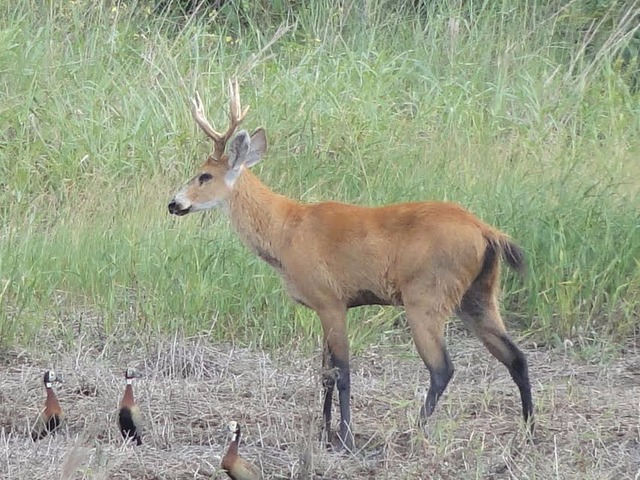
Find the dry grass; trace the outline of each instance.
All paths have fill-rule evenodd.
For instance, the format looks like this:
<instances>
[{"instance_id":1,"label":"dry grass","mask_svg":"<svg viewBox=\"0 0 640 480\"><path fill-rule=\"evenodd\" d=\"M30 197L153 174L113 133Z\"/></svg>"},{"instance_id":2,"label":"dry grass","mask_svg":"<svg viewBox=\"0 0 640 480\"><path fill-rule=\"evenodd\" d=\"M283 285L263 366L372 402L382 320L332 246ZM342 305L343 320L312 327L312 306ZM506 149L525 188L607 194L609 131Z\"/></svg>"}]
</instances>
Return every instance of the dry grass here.
<instances>
[{"instance_id":1,"label":"dry grass","mask_svg":"<svg viewBox=\"0 0 640 480\"><path fill-rule=\"evenodd\" d=\"M538 415L535 445L525 444L517 391L505 369L486 353L476 340L452 329L449 344L457 371L425 435L415 425L429 376L401 333L402 344L372 347L367 354L353 357L353 414L358 452L354 457L328 451L319 443L320 409L319 355L311 359L294 350L271 353L208 343L206 337L163 339L80 341L72 351L5 352L0 387L0 478L190 479L227 477L218 466L228 440L226 422L237 419L245 429L240 452L262 468L266 478L391 478L535 478L590 479L637 478L640 474L640 352L634 345L617 359L595 365L569 352L528 348ZM66 379L56 390L67 417L63 433L33 444L28 432L43 402L42 371L54 366ZM115 422L118 402L124 388L123 369L133 365L142 375L133 388L147 422L141 448L124 444Z\"/></svg>"}]
</instances>

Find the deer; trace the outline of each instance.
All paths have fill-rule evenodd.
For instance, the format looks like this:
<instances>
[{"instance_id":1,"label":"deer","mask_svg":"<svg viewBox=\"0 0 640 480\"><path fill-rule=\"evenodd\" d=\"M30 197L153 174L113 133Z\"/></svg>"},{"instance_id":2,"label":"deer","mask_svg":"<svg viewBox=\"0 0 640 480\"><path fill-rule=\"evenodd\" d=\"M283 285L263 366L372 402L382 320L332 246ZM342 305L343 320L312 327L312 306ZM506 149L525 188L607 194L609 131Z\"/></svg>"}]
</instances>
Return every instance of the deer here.
<instances>
[{"instance_id":1,"label":"deer","mask_svg":"<svg viewBox=\"0 0 640 480\"><path fill-rule=\"evenodd\" d=\"M524 421L533 433L533 403L526 357L509 336L500 314L498 300L501 261L522 275L527 268L523 250L506 234L482 221L458 203L440 201L421 201L369 207L335 202L303 203L271 190L251 170L262 158L268 146L264 128L257 128L251 135L245 130L237 131L250 107L241 108L237 78L229 82L229 126L224 134L215 130L206 118L202 101L197 91L191 102L192 115L197 125L213 142L213 149L195 175L173 196L168 205L168 213L179 216L220 207L226 211L232 227L248 249L278 272L287 295L299 304L314 311L321 322L323 337L322 373L323 403L323 429L331 446L331 419L334 390L337 386L340 416L338 449L354 451L354 439L351 427L350 394L351 390L349 341L346 324L347 310L360 306L379 305L403 307L417 352L429 372L430 383L418 420L422 425L433 413L454 373L454 367L446 347L444 337L446 322L454 313L497 360L504 364L519 390Z\"/></svg>"}]
</instances>

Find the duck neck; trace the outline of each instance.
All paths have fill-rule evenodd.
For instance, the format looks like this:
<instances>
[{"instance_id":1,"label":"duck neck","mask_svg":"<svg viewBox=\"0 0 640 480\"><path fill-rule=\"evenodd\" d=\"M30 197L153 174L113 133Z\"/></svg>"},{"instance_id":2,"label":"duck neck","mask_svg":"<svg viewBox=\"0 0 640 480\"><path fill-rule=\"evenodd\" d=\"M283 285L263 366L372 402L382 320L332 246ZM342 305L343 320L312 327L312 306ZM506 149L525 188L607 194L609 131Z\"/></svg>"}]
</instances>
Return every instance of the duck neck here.
<instances>
[{"instance_id":1,"label":"duck neck","mask_svg":"<svg viewBox=\"0 0 640 480\"><path fill-rule=\"evenodd\" d=\"M123 406L130 407L134 405L134 400L132 384L132 379L127 379L127 383L123 397L122 402L121 402Z\"/></svg>"},{"instance_id":2,"label":"duck neck","mask_svg":"<svg viewBox=\"0 0 640 480\"><path fill-rule=\"evenodd\" d=\"M231 455L234 455L238 453L238 449L240 438L240 428L238 427L234 433L228 450Z\"/></svg>"},{"instance_id":3,"label":"duck neck","mask_svg":"<svg viewBox=\"0 0 640 480\"><path fill-rule=\"evenodd\" d=\"M48 405L52 408L58 410L59 410L60 406L56 395L51 386L51 384L47 384L46 387L46 405Z\"/></svg>"}]
</instances>

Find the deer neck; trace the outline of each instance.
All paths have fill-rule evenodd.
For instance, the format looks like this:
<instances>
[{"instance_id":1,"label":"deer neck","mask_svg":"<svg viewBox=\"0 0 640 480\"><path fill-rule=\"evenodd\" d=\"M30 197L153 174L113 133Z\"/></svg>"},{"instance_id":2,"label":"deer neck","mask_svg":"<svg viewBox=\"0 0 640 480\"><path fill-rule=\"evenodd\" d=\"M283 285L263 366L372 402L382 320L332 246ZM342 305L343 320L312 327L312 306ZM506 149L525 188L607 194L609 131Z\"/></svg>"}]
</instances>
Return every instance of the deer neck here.
<instances>
[{"instance_id":1,"label":"deer neck","mask_svg":"<svg viewBox=\"0 0 640 480\"><path fill-rule=\"evenodd\" d=\"M284 196L273 192L248 170L244 170L236 182L227 205L230 218L232 225L243 241L251 250L273 267L282 268L280 256L283 247L286 243L288 234L287 223L290 212L295 208L296 202Z\"/></svg>"}]
</instances>

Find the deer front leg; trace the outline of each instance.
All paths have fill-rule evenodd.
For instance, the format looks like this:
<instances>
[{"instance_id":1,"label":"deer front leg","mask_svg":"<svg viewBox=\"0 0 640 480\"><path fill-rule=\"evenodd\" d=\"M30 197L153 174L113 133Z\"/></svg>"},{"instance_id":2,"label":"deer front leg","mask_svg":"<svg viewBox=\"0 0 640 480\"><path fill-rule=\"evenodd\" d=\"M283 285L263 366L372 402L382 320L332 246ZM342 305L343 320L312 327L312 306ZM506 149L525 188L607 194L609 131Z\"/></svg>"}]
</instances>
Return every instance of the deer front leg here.
<instances>
[{"instance_id":1,"label":"deer front leg","mask_svg":"<svg viewBox=\"0 0 640 480\"><path fill-rule=\"evenodd\" d=\"M323 325L325 345L325 370L323 374L324 397L323 415L327 436L330 442L331 405L334 387L337 385L341 419L339 431L339 438L344 447L352 452L354 443L351 430L350 397L349 343L346 331L346 308L338 312L329 313L323 312L320 316Z\"/></svg>"},{"instance_id":2,"label":"deer front leg","mask_svg":"<svg viewBox=\"0 0 640 480\"><path fill-rule=\"evenodd\" d=\"M334 370L335 366L325 338L323 349L323 369L322 373L324 394L323 414L324 426L324 433L326 437L327 446L331 444L331 427L332 405L333 395L336 382L336 373Z\"/></svg>"}]
</instances>

